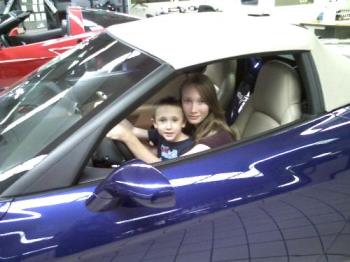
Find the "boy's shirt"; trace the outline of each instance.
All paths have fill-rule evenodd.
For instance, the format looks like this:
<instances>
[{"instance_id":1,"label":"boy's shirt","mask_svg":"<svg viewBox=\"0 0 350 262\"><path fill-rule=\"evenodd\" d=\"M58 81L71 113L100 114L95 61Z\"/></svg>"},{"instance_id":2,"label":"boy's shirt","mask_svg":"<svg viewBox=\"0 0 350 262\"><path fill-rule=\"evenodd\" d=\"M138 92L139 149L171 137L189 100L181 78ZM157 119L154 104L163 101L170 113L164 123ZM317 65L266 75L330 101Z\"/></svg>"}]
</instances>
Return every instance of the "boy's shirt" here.
<instances>
[{"instance_id":1,"label":"boy's shirt","mask_svg":"<svg viewBox=\"0 0 350 262\"><path fill-rule=\"evenodd\" d=\"M155 145L157 146L157 156L161 158L163 160L167 160L176 158L180 156L190 150L194 145L194 141L190 138L187 139L182 141L176 142L170 142L166 140L160 135L156 129L149 129L148 132L149 141L150 141Z\"/></svg>"}]
</instances>

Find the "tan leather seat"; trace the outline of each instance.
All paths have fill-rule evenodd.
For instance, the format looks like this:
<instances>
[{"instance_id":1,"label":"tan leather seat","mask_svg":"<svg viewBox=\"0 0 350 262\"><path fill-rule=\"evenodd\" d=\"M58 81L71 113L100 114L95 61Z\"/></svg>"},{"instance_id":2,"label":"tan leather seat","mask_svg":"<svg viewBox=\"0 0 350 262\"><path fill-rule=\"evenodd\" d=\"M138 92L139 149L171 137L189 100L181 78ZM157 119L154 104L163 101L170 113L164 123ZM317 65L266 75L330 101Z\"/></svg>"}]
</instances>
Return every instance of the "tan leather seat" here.
<instances>
[{"instance_id":1,"label":"tan leather seat","mask_svg":"<svg viewBox=\"0 0 350 262\"><path fill-rule=\"evenodd\" d=\"M207 65L204 74L208 76L217 88L217 95L220 103L223 108L227 108L228 104L232 100L233 94L235 88L236 74L236 70L237 64L236 60L225 60L227 61L222 61Z\"/></svg>"},{"instance_id":2,"label":"tan leather seat","mask_svg":"<svg viewBox=\"0 0 350 262\"><path fill-rule=\"evenodd\" d=\"M301 106L301 87L298 75L295 69L286 63L277 60L273 60L264 64L259 73L255 85L254 92L248 101L232 126L233 130L237 133L238 139L245 138L280 126L296 120L300 118L302 113Z\"/></svg>"}]
</instances>

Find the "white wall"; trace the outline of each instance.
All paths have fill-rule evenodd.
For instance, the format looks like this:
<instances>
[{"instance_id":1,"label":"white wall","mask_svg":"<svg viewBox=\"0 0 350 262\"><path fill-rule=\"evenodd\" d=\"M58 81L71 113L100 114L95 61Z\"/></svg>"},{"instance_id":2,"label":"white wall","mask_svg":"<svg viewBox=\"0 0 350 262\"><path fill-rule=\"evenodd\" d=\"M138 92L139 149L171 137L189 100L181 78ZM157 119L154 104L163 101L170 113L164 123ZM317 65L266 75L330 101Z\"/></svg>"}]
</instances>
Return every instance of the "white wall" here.
<instances>
[{"instance_id":1,"label":"white wall","mask_svg":"<svg viewBox=\"0 0 350 262\"><path fill-rule=\"evenodd\" d=\"M162 10L166 10L172 6L184 6L184 7L193 5L197 6L203 4L210 5L217 9L224 11L241 13L270 14L278 19L296 23L316 20L317 16L331 6L334 10L341 8L350 8L350 0L314 0L314 4L308 4L289 6L275 6L275 0L259 0L259 5L241 5L241 0L190 0L186 1L172 0L167 0L167 1L136 6L130 5L131 7L130 13L139 16L144 17L146 13L153 15L159 15Z\"/></svg>"}]
</instances>

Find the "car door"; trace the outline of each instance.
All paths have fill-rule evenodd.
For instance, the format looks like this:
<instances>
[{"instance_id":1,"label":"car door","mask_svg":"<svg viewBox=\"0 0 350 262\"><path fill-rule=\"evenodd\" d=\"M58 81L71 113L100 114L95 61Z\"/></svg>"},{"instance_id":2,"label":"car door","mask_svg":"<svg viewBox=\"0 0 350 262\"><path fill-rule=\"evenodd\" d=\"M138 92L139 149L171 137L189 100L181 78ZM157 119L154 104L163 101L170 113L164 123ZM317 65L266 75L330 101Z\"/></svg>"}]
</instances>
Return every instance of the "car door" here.
<instances>
[{"instance_id":1,"label":"car door","mask_svg":"<svg viewBox=\"0 0 350 262\"><path fill-rule=\"evenodd\" d=\"M2 202L1 211L8 210L0 222L0 235L1 257L8 261L26 259L38 260L58 258L76 260L107 259L126 256L121 252L127 247L147 240L151 241L163 235L165 231L174 232L190 227L189 223L198 223L199 219L213 217L217 212L264 198L323 181L327 181L344 166L342 158L324 155L324 152L333 152L337 155L349 155L349 150L342 147L343 142L348 140L346 118L338 117L345 113L349 114L349 108L345 111L339 111L300 125L293 126L277 133L269 134L251 141L175 161L156 165L155 170L169 182L169 188L173 189L176 202L167 207L149 207L135 200L135 195L128 195L122 192L123 188L117 187L117 195L124 197L123 201L102 210L92 210L90 202L92 197L110 186L111 177L116 181L121 180L121 172L136 163L132 161L112 171L112 176L102 181L93 181L80 184L74 187L19 197L14 200L8 209L9 203ZM139 181L135 188L155 183L150 172L151 166L137 162L138 170L130 169L132 174L136 172L138 177L134 182ZM314 168L310 172L310 166L318 167L324 165L327 169ZM175 255L175 251L168 254ZM108 195L102 194L102 198Z\"/></svg>"}]
</instances>

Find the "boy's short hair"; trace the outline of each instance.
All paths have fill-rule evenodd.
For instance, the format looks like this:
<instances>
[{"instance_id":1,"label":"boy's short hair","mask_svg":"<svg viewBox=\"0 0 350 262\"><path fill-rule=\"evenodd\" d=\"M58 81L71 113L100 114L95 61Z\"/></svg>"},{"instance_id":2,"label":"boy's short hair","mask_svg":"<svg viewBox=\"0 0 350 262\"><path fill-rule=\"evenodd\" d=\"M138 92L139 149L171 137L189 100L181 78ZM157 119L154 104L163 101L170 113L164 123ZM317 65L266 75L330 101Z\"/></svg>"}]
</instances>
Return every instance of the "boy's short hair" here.
<instances>
[{"instance_id":1,"label":"boy's short hair","mask_svg":"<svg viewBox=\"0 0 350 262\"><path fill-rule=\"evenodd\" d=\"M175 97L169 96L167 97L165 97L161 99L155 104L156 106L167 105L181 106L179 100L178 101Z\"/></svg>"},{"instance_id":2,"label":"boy's short hair","mask_svg":"<svg viewBox=\"0 0 350 262\"><path fill-rule=\"evenodd\" d=\"M153 116L155 116L156 111L159 106L165 106L167 105L180 107L182 111L182 108L179 100L174 97L170 96L167 97L161 98L160 100L155 103L155 106L153 112Z\"/></svg>"}]
</instances>

